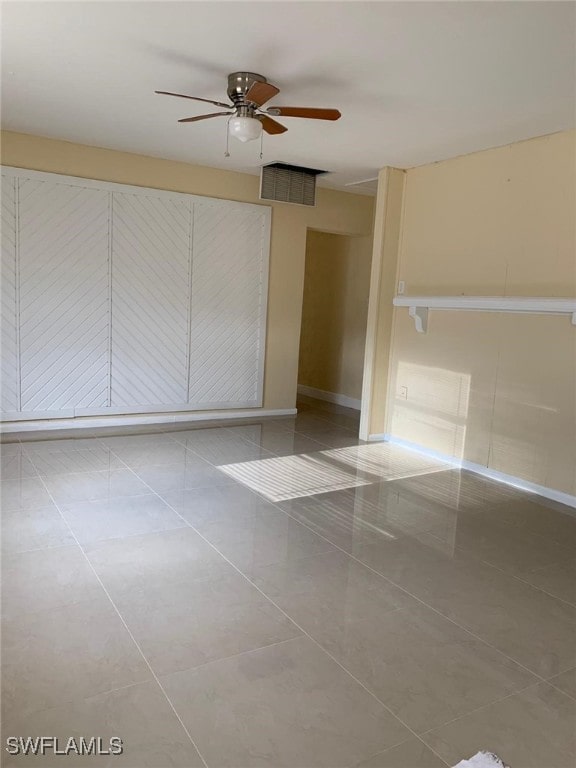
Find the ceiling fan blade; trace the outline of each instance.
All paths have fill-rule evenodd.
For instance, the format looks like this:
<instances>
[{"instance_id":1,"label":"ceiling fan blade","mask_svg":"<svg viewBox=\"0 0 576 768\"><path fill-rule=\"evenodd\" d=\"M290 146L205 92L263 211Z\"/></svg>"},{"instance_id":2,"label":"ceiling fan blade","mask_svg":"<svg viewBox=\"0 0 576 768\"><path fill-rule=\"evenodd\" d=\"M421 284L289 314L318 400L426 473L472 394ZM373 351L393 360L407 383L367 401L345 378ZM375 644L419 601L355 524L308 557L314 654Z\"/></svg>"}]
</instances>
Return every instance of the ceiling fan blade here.
<instances>
[{"instance_id":1,"label":"ceiling fan blade","mask_svg":"<svg viewBox=\"0 0 576 768\"><path fill-rule=\"evenodd\" d=\"M213 113L197 116L181 119L177 121L181 123L186 123L198 121L211 118L218 116L225 115L230 115L235 114L232 112L220 112L216 113Z\"/></svg>"},{"instance_id":2,"label":"ceiling fan blade","mask_svg":"<svg viewBox=\"0 0 576 768\"><path fill-rule=\"evenodd\" d=\"M263 130L269 134L278 134L286 132L288 129L276 121L269 117L264 115L258 115L258 119L262 122Z\"/></svg>"},{"instance_id":3,"label":"ceiling fan blade","mask_svg":"<svg viewBox=\"0 0 576 768\"><path fill-rule=\"evenodd\" d=\"M203 102L226 108L232 108L233 105L228 104L212 100L175 93L168 92L162 91L155 91L156 94L167 95Z\"/></svg>"},{"instance_id":4,"label":"ceiling fan blade","mask_svg":"<svg viewBox=\"0 0 576 768\"><path fill-rule=\"evenodd\" d=\"M334 109L315 108L301 107L278 107L274 106L267 109L268 114L276 116L305 118L325 120L338 120L341 116L340 110Z\"/></svg>"},{"instance_id":5,"label":"ceiling fan blade","mask_svg":"<svg viewBox=\"0 0 576 768\"><path fill-rule=\"evenodd\" d=\"M245 100L260 106L279 93L279 89L272 84L259 81L255 81L245 95Z\"/></svg>"}]
</instances>

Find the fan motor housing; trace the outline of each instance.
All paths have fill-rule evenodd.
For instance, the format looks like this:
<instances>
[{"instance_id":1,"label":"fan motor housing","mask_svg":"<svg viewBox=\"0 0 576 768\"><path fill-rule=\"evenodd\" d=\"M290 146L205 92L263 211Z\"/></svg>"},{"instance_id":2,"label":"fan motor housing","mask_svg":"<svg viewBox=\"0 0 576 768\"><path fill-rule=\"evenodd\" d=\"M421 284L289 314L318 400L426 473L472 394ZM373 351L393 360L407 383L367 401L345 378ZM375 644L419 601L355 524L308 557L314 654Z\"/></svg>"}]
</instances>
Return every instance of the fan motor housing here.
<instances>
[{"instance_id":1,"label":"fan motor housing","mask_svg":"<svg viewBox=\"0 0 576 768\"><path fill-rule=\"evenodd\" d=\"M231 101L236 105L244 103L246 94L254 82L262 82L266 83L267 79L263 76L257 73L240 71L232 73L228 75L228 85L227 94Z\"/></svg>"}]
</instances>

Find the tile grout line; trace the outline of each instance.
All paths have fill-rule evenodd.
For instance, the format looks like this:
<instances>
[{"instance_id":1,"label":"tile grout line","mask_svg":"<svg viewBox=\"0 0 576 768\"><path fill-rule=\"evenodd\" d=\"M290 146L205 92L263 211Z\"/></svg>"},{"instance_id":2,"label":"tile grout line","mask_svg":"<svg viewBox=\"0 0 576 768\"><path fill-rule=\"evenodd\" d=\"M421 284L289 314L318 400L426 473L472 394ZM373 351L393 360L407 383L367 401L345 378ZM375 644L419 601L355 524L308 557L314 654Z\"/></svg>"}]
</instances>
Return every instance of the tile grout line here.
<instances>
[{"instance_id":1,"label":"tile grout line","mask_svg":"<svg viewBox=\"0 0 576 768\"><path fill-rule=\"evenodd\" d=\"M156 494L160 500L164 503L176 514L193 530L242 577L250 584L268 601L291 622L313 643L346 673L350 677L368 693L370 697L376 701L396 720L429 749L440 759L444 762L442 758L428 745L424 742L414 730L403 721L385 704L335 658L285 611L279 606L267 595L244 573L210 542L173 507L160 496L160 494ZM390 745L390 748L397 746L407 739L404 739L396 744Z\"/></svg>"},{"instance_id":2,"label":"tile grout line","mask_svg":"<svg viewBox=\"0 0 576 768\"><path fill-rule=\"evenodd\" d=\"M474 709L467 713L458 716L440 725L422 732L422 736L423 738L437 730L440 730L464 718L495 705L515 696L537 687L543 684L542 681L536 681L518 690L505 695L491 702L482 705ZM568 695L550 684L554 688L569 698L573 698ZM544 683L550 683L548 681L544 681Z\"/></svg>"},{"instance_id":3,"label":"tile grout line","mask_svg":"<svg viewBox=\"0 0 576 768\"><path fill-rule=\"evenodd\" d=\"M550 685L562 693L570 698L573 698L568 694L567 694L552 683L551 683L549 679L544 678L539 675L505 654L497 648L481 638L477 636L472 632L459 624L422 600L413 595L409 592L375 570L338 546L314 530L304 523L293 517L288 512L281 510L291 519L307 528L313 533L324 539L338 550L357 563L369 570L377 576L409 596L428 609L439 615L440 617L453 624L461 630L472 636L476 640L485 645L515 664L524 669L524 670L538 679L530 683L526 686L510 693L502 697L482 705L477 708L463 714L441 725L423 732L421 735L413 732L415 736L440 759L442 759L423 738L424 736L433 731L442 728L451 723L464 717L466 717L478 711L493 705L508 698L512 697L529 689L545 683ZM397 715L396 715L390 710L393 715L399 719ZM400 608L393 610L402 610ZM561 672L557 674L563 674Z\"/></svg>"},{"instance_id":4,"label":"tile grout line","mask_svg":"<svg viewBox=\"0 0 576 768\"><path fill-rule=\"evenodd\" d=\"M329 543L337 549L362 566L366 568L389 584L398 589L425 607L434 612L460 629L475 639L522 668L531 674L539 678L540 682L547 680L523 665L465 627L421 599L411 593L406 589L374 569L367 564L328 539L315 531L305 523L299 520L283 510L286 515L295 521L307 528L318 536L325 539ZM411 537L406 534L407 539Z\"/></svg>"},{"instance_id":5,"label":"tile grout line","mask_svg":"<svg viewBox=\"0 0 576 768\"><path fill-rule=\"evenodd\" d=\"M573 603L549 592L542 587L533 584L521 576L511 573L488 561L480 560L479 562L492 568L505 575L514 579L535 590L543 593L555 600L557 600L572 608L576 608L576 603ZM542 568L547 568L557 563L552 563Z\"/></svg>"},{"instance_id":6,"label":"tile grout line","mask_svg":"<svg viewBox=\"0 0 576 768\"><path fill-rule=\"evenodd\" d=\"M111 596L91 562L86 552L76 536L73 530L63 514L59 506L55 501L47 486L41 478L47 492L50 496L64 522L70 531L89 567L94 574L114 610L120 619L135 646L145 663L168 703L181 725L205 767L209 768L203 756L185 725L171 700L137 641L131 631Z\"/></svg>"},{"instance_id":7,"label":"tile grout line","mask_svg":"<svg viewBox=\"0 0 576 768\"><path fill-rule=\"evenodd\" d=\"M443 615L441 612L429 605L424 601L416 597L403 588L366 564L359 560L353 555L343 549L312 529L305 523L295 518L285 510L269 501L268 499L264 499L261 495L256 493L255 496L261 499L271 506L275 511L280 511L298 524L309 530L316 535L323 539L333 547L341 552L351 559L355 561L375 574L398 589L411 597L415 600L453 624L485 645L491 648L498 653L524 669L538 679L534 682L524 688L518 690L506 695L506 696L484 705L471 712L460 716L454 719L456 720L478 710L478 709L482 709L519 693L543 682L547 683L565 695L570 696L556 687L553 683L528 669L518 662L508 657L500 650L491 646L488 642L477 636L472 632L464 627L460 626L457 622ZM335 659L313 638L306 632L284 611L258 587L238 568L232 563L213 545L198 531L169 504L162 498L161 494L155 491L144 481L141 481L149 488L153 495L157 496L175 512L175 514L183 520L186 526L191 528L211 547L225 560L245 579L256 589L261 592L262 595L301 630L305 636L306 636L325 653L362 687L398 720L420 741L426 744L427 747L430 748L423 739L405 724L382 702L373 694L342 665ZM541 591L548 595L548 593L530 584L515 576L502 571L503 574L507 576L518 580L537 590ZM121 457L118 457L123 464L128 469L141 480L136 471L133 470L132 467L128 466ZM108 596L109 598L126 627L126 625L122 617L109 595ZM200 456L201 459L216 468L219 468L204 457ZM168 697L166 696L170 704L181 722L182 722ZM484 563L487 565L494 568L499 571L501 570L489 563ZM186 449L191 451L194 455L198 455L191 449L186 444ZM63 518L63 516L57 504L56 507ZM551 595L549 595L555 599L561 599ZM394 747L387 747L385 751ZM256 444L247 439L249 443ZM78 544L83 552L82 546L78 543ZM64 520L67 526L69 527L67 521ZM72 536L77 540L72 531ZM45 485L42 477L40 477L43 483ZM113 449L109 449L113 454ZM106 594L108 594L106 589L104 588ZM446 723L438 727L443 727ZM144 656L139 647L137 646L142 654ZM222 427L222 429L226 429L226 427ZM283 642L290 642L289 641L280 641ZM260 650L258 649L250 649L253 650ZM187 729L184 730L188 733ZM176 442L180 442L177 439ZM50 492L48 491L51 497L52 499ZM570 605L572 604L568 603L566 604ZM428 731L424 733L430 733ZM268 646L263 646L264 648ZM453 720L448 722L453 722Z\"/></svg>"},{"instance_id":8,"label":"tile grout line","mask_svg":"<svg viewBox=\"0 0 576 768\"><path fill-rule=\"evenodd\" d=\"M321 534L315 531L310 526L294 517L280 506L283 502L278 503L278 506L256 491L249 489L254 494L277 511L280 511L288 517L309 530L313 533L318 536L353 560L369 570L382 579L440 616L471 636L476 640L523 669L530 674L537 678L541 682L547 682L547 680L540 675L509 656L499 649L470 630L460 624L453 619L445 615L440 611L414 595L387 577L375 570L370 566L360 560L355 556L340 547ZM166 501L160 494L156 494L165 503L180 517L191 527L196 530L191 524ZM127 465L126 466L130 469L139 477L133 469ZM209 462L213 466L219 470L218 466ZM495 567L488 563L484 563L490 567ZM143 479L144 485L148 485ZM187 445L187 450L191 450ZM197 532L204 538L198 530ZM408 534L404 535L409 538ZM219 550L214 547L220 554ZM122 461L121 457L117 457ZM152 488L150 490L155 493ZM371 506L375 506L368 502ZM535 586L534 589L539 590Z\"/></svg>"},{"instance_id":9,"label":"tile grout line","mask_svg":"<svg viewBox=\"0 0 576 768\"><path fill-rule=\"evenodd\" d=\"M148 684L154 682L151 680L146 680L142 681L139 681L103 691L82 698L82 700L104 696L128 689ZM49 706L38 710L34 710L26 713L25 717L29 717L46 712L50 712L67 706L73 705L79 699L70 699L72 700L57 703L53 706Z\"/></svg>"},{"instance_id":10,"label":"tile grout line","mask_svg":"<svg viewBox=\"0 0 576 768\"><path fill-rule=\"evenodd\" d=\"M563 694L572 700L576 701L576 695L572 695L572 694L565 691L560 688L556 684L551 681L559 675L555 675L554 677L546 681L547 683L557 691ZM565 670L565 672L574 671L574 667L568 670ZM560 675L565 673L559 673Z\"/></svg>"}]
</instances>

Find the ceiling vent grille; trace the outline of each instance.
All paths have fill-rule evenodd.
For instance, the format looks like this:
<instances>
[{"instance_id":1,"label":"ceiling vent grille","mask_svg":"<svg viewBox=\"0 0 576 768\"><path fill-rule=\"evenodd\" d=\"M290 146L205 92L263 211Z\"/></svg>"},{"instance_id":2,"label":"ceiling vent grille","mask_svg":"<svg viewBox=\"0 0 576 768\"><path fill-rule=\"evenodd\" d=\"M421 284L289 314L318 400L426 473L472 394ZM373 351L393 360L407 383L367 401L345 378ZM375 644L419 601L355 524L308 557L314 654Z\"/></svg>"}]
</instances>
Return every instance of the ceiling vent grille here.
<instances>
[{"instance_id":1,"label":"ceiling vent grille","mask_svg":"<svg viewBox=\"0 0 576 768\"><path fill-rule=\"evenodd\" d=\"M326 172L320 170L307 168L281 163L273 163L262 167L261 176L260 199L311 206L315 206L316 190L316 177Z\"/></svg>"}]
</instances>

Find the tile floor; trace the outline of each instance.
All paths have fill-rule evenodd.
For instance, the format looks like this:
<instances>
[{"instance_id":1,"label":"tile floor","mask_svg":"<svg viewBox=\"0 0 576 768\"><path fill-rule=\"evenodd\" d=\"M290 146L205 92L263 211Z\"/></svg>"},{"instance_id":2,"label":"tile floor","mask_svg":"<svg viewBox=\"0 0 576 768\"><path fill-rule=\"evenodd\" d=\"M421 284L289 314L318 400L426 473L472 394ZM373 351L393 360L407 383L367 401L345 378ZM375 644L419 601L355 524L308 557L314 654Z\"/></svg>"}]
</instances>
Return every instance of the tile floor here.
<instances>
[{"instance_id":1,"label":"tile floor","mask_svg":"<svg viewBox=\"0 0 576 768\"><path fill-rule=\"evenodd\" d=\"M575 768L576 756L576 515L561 506L386 445L362 445L357 439L357 416L346 409L305 401L297 418L203 428L103 430L89 434L25 434L2 447L3 693L3 736L121 737L125 754L107 758L5 757L4 765L217 768L441 768L483 749L495 751L514 768Z\"/></svg>"}]
</instances>

